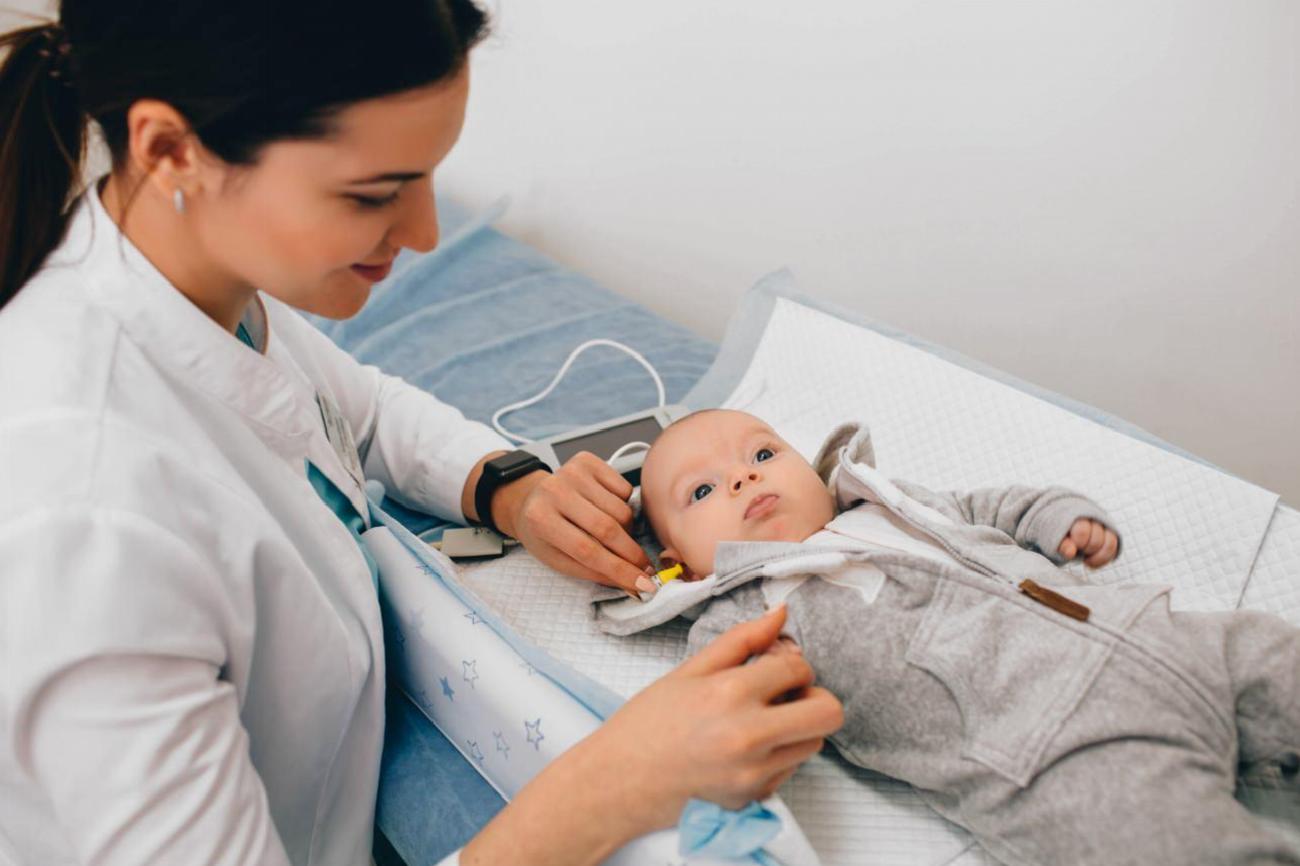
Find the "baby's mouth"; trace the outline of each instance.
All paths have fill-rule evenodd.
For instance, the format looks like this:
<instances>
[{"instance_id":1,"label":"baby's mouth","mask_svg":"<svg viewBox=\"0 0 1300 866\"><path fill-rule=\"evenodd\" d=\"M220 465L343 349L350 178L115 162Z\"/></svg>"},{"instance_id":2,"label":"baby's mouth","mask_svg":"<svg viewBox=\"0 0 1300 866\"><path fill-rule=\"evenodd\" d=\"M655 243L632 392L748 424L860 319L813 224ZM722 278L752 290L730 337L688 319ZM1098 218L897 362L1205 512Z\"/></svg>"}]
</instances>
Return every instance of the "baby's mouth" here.
<instances>
[{"instance_id":1,"label":"baby's mouth","mask_svg":"<svg viewBox=\"0 0 1300 866\"><path fill-rule=\"evenodd\" d=\"M774 510L779 499L779 495L772 493L765 493L757 496L749 503L744 514L744 519L747 520L765 516Z\"/></svg>"}]
</instances>

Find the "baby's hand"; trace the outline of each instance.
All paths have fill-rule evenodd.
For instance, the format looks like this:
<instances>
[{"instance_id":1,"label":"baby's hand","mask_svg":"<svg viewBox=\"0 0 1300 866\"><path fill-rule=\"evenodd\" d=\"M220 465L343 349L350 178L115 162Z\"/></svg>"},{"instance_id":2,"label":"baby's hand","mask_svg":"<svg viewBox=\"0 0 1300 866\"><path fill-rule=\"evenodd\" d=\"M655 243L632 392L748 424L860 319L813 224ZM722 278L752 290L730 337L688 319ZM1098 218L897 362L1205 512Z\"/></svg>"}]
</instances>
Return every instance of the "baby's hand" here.
<instances>
[{"instance_id":1,"label":"baby's hand","mask_svg":"<svg viewBox=\"0 0 1300 866\"><path fill-rule=\"evenodd\" d=\"M1119 539L1116 533L1101 523L1087 518L1080 518L1074 523L1069 532L1059 545L1058 552L1067 559L1073 559L1082 556L1086 565L1091 568L1099 568L1114 560L1119 548Z\"/></svg>"}]
</instances>

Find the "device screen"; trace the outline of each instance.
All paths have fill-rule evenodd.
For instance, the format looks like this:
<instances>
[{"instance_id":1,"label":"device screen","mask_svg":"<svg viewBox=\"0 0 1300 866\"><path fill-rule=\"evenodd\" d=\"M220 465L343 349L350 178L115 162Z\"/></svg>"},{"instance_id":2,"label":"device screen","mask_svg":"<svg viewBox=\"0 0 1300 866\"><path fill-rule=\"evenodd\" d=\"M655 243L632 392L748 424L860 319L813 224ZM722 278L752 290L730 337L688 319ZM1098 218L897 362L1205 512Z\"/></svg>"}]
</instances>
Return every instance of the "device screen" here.
<instances>
[{"instance_id":1,"label":"device screen","mask_svg":"<svg viewBox=\"0 0 1300 866\"><path fill-rule=\"evenodd\" d=\"M588 435L560 441L552 441L551 445L559 462L563 463L579 452L588 451L607 461L619 448L630 442L644 442L651 445L663 429L655 417L650 416L620 425L602 430Z\"/></svg>"}]
</instances>

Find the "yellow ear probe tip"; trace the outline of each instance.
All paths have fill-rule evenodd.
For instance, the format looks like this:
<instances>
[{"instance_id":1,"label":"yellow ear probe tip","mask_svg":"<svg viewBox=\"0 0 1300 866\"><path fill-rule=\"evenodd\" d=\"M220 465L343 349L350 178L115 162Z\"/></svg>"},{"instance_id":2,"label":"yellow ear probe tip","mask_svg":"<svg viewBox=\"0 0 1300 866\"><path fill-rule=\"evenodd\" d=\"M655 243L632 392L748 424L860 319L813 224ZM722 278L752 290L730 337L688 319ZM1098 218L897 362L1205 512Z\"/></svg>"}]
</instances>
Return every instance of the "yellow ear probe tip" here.
<instances>
[{"instance_id":1,"label":"yellow ear probe tip","mask_svg":"<svg viewBox=\"0 0 1300 866\"><path fill-rule=\"evenodd\" d=\"M656 584L661 587L668 582L678 578L683 574L683 566L679 563L657 572L654 578Z\"/></svg>"}]
</instances>

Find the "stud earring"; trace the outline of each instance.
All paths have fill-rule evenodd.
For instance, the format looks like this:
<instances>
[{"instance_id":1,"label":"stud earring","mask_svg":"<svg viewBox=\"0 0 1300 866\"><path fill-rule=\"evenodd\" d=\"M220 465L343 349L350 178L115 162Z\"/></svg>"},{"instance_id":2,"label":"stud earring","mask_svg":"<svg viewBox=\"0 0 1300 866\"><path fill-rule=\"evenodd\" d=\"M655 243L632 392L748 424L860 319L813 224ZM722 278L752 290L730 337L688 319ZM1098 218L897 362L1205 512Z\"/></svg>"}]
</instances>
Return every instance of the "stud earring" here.
<instances>
[{"instance_id":1,"label":"stud earring","mask_svg":"<svg viewBox=\"0 0 1300 866\"><path fill-rule=\"evenodd\" d=\"M175 211L179 214L185 214L185 203L183 191L179 187L174 190L172 199Z\"/></svg>"}]
</instances>

